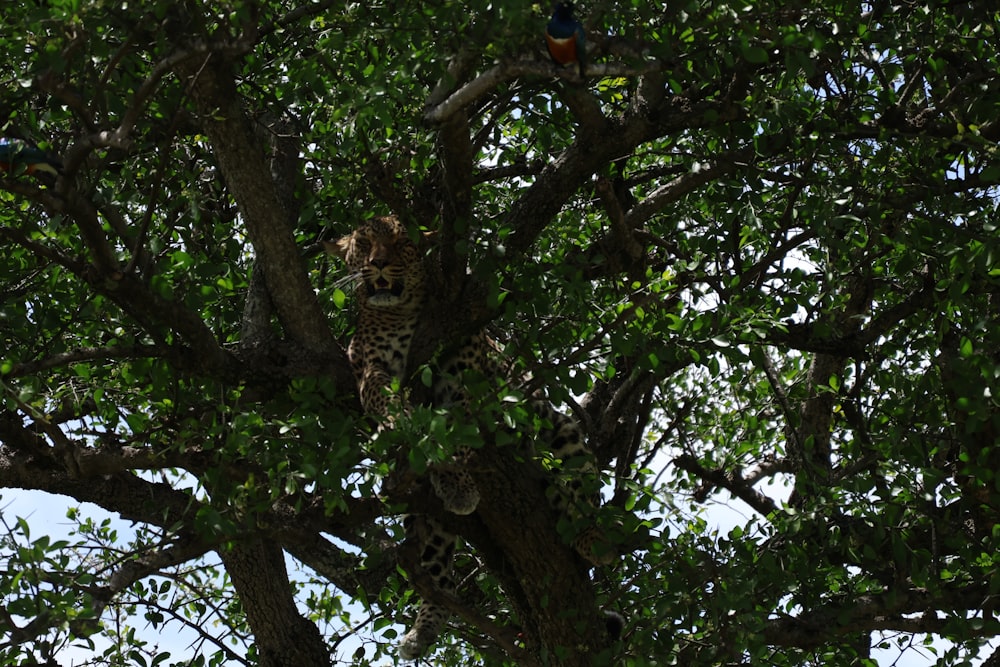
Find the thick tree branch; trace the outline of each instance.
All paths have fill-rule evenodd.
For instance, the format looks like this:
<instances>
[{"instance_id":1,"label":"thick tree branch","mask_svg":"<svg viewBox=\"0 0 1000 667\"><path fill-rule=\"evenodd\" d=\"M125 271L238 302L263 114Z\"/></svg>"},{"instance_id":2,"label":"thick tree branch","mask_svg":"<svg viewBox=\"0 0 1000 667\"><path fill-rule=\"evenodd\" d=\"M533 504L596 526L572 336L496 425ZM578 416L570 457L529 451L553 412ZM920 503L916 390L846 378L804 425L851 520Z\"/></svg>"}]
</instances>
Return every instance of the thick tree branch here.
<instances>
[{"instance_id":1,"label":"thick tree branch","mask_svg":"<svg viewBox=\"0 0 1000 667\"><path fill-rule=\"evenodd\" d=\"M834 407L838 399L837 392L831 385L831 379L839 379L845 366L844 356L816 353L810 363L805 383L807 395L799 404L794 421L787 426L796 433L789 451L790 457L800 465L795 487L788 504L796 506L803 502L808 502L808 498L816 489L829 483L833 465L831 433ZM847 302L840 310L829 314L829 324L835 332L851 335L856 334L861 326L862 318L869 313L873 297L873 281L868 275L849 277L846 288Z\"/></svg>"},{"instance_id":2,"label":"thick tree branch","mask_svg":"<svg viewBox=\"0 0 1000 667\"><path fill-rule=\"evenodd\" d=\"M329 355L338 348L327 326L292 234L293 223L272 178L264 152L251 127L242 104L231 65L219 55L199 63L183 62L177 70L191 82L192 96L205 120L205 126L228 186L236 200L264 273L267 286L282 324L290 337L318 356Z\"/></svg>"},{"instance_id":3,"label":"thick tree branch","mask_svg":"<svg viewBox=\"0 0 1000 667\"><path fill-rule=\"evenodd\" d=\"M540 173L533 183L509 210L507 216L515 230L506 240L507 257L515 258L527 252L543 228L562 208L568 198L601 166L612 160L628 154L639 144L667 134L675 129L691 129L703 123L710 117L713 124L727 122L740 114L737 106L728 102L683 100L676 105L665 103L652 115L631 115L622 121L609 123L608 134L615 137L616 141L593 142L589 135L583 134ZM654 211L640 202L629 211L625 218L625 225L630 228L639 228ZM687 179L686 185L692 189L716 177L720 171L697 179ZM732 168L732 166L721 166L716 169ZM662 200L662 194L654 202Z\"/></svg>"},{"instance_id":4,"label":"thick tree branch","mask_svg":"<svg viewBox=\"0 0 1000 667\"><path fill-rule=\"evenodd\" d=\"M606 139L604 133L608 128L608 120L605 116L598 100L589 90L581 86L573 84L563 84L558 91L560 98L580 125L580 133L589 136L592 141L601 141Z\"/></svg>"},{"instance_id":5,"label":"thick tree branch","mask_svg":"<svg viewBox=\"0 0 1000 667\"><path fill-rule=\"evenodd\" d=\"M548 62L535 59L521 59L500 64L486 71L446 96L443 88L429 99L429 106L425 113L425 120L432 125L440 124L452 116L460 109L467 107L493 91L502 83L521 77L556 77L572 81L578 81L578 74L555 66ZM660 63L651 63L643 67L633 67L620 64L597 63L587 67L588 78L614 77L618 76L625 77L657 70L663 67Z\"/></svg>"},{"instance_id":6,"label":"thick tree branch","mask_svg":"<svg viewBox=\"0 0 1000 667\"><path fill-rule=\"evenodd\" d=\"M25 429L12 429L9 419L2 419L0 425L0 486L14 488L33 489L61 495L69 495L82 502L91 502L126 519L166 527L177 525L191 525L198 503L194 502L189 494L177 490L165 483L148 482L128 472L90 477L73 476L56 466L52 460L33 454L30 448L25 446L24 439L29 436Z\"/></svg>"},{"instance_id":7,"label":"thick tree branch","mask_svg":"<svg viewBox=\"0 0 1000 667\"><path fill-rule=\"evenodd\" d=\"M441 262L441 283L448 287L449 301L457 295L466 271L466 256L457 250L466 244L457 241L467 239L472 208L473 151L469 134L470 130L468 119L464 110L459 110L445 121L441 126L437 141L443 173L444 206L442 212L441 241L439 247L439 255Z\"/></svg>"},{"instance_id":8,"label":"thick tree branch","mask_svg":"<svg viewBox=\"0 0 1000 667\"><path fill-rule=\"evenodd\" d=\"M641 228L649 219L671 203L728 173L735 171L747 160L751 159L754 154L750 149L719 156L710 164L699 165L697 170L679 176L659 187L643 198L625 215L624 223L627 228Z\"/></svg>"},{"instance_id":9,"label":"thick tree branch","mask_svg":"<svg viewBox=\"0 0 1000 667\"><path fill-rule=\"evenodd\" d=\"M605 635L587 565L555 532L554 512L547 509L544 491L543 473L531 462L519 462L502 450L488 445L478 451L473 465L476 483L482 496L476 516L484 525L494 547L502 550L505 568L493 569L502 582L521 620L525 643L529 650L539 646L566 646L568 638L576 638L563 665L590 665L589 657L607 645L608 639ZM553 616L549 608L575 611ZM483 544L481 550L489 552L489 547Z\"/></svg>"},{"instance_id":10,"label":"thick tree branch","mask_svg":"<svg viewBox=\"0 0 1000 667\"><path fill-rule=\"evenodd\" d=\"M330 653L316 625L305 618L298 611L289 581L283 551L279 545L265 540L249 540L218 551L233 584L241 600L260 652L259 663L261 667L285 667L289 665L307 665L319 667L330 664Z\"/></svg>"},{"instance_id":11,"label":"thick tree branch","mask_svg":"<svg viewBox=\"0 0 1000 667\"><path fill-rule=\"evenodd\" d=\"M275 535L285 549L296 559L313 570L347 595L355 596L360 591L366 591L368 604L377 604L379 600L378 593L394 573L396 566L396 559L392 557L391 550L387 545L382 556L373 567L370 559L347 553L323 537L318 531L311 528L306 530L290 526L288 530L279 530Z\"/></svg>"}]
</instances>

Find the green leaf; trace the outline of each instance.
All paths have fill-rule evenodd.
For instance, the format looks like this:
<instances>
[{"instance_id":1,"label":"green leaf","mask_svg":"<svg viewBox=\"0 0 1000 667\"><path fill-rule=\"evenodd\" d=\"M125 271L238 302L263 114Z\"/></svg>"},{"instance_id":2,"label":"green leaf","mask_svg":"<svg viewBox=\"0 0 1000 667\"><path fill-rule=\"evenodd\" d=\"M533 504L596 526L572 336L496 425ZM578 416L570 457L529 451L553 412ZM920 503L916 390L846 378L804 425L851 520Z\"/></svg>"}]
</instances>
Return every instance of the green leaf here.
<instances>
[{"instance_id":1,"label":"green leaf","mask_svg":"<svg viewBox=\"0 0 1000 667\"><path fill-rule=\"evenodd\" d=\"M331 298L335 306L339 310L343 310L345 306L346 300L346 294L342 290L338 289L334 289L331 295Z\"/></svg>"},{"instance_id":2,"label":"green leaf","mask_svg":"<svg viewBox=\"0 0 1000 667\"><path fill-rule=\"evenodd\" d=\"M759 64L766 63L769 59L767 51L761 47L754 45L745 45L741 48L741 52L744 59L753 64Z\"/></svg>"}]
</instances>

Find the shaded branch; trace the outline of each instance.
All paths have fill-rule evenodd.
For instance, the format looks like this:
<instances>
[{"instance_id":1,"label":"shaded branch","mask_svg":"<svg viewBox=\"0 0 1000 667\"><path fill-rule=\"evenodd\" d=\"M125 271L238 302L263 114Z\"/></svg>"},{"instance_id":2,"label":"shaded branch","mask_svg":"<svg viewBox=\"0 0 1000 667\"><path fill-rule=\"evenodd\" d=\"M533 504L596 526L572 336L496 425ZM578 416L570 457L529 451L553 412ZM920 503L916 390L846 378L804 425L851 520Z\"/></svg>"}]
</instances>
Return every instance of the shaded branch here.
<instances>
[{"instance_id":1,"label":"shaded branch","mask_svg":"<svg viewBox=\"0 0 1000 667\"><path fill-rule=\"evenodd\" d=\"M16 430L11 428L11 419L0 418L0 486L44 491L50 493L70 496L82 502L91 502L126 519L155 525L166 528L175 525L193 525L194 515L200 505L187 493L176 490L168 484L143 480L130 472L84 477L74 476L55 466L50 458L31 454L31 448L26 448L21 440L29 435L26 429Z\"/></svg>"},{"instance_id":2,"label":"shaded branch","mask_svg":"<svg viewBox=\"0 0 1000 667\"><path fill-rule=\"evenodd\" d=\"M465 111L461 110L451 116L441 125L436 142L443 171L444 205L441 212L442 222L440 233L439 255L441 262L441 284L449 286L452 299L456 295L466 271L466 258L458 249L466 244L457 242L468 237L469 221L472 211L472 185L474 154L469 133L469 122Z\"/></svg>"},{"instance_id":3,"label":"shaded branch","mask_svg":"<svg viewBox=\"0 0 1000 667\"><path fill-rule=\"evenodd\" d=\"M787 347L795 350L820 353L845 358L866 358L870 356L868 347L879 340L894 328L913 316L924 312L935 302L934 279L930 273L925 273L924 285L917 291L908 292L903 300L880 312L870 319L868 325L839 335L819 337L812 334L815 328L813 324L792 324L787 326L785 331L773 330L768 335L768 343L776 346Z\"/></svg>"},{"instance_id":4,"label":"shaded branch","mask_svg":"<svg viewBox=\"0 0 1000 667\"><path fill-rule=\"evenodd\" d=\"M723 175L734 171L741 167L745 161L751 159L754 154L752 150L742 150L719 156L710 164L701 164L698 169L678 176L669 182L657 188L638 202L627 212L624 222L628 228L641 228L644 223L669 204L678 200L687 194L717 179Z\"/></svg>"},{"instance_id":5,"label":"shaded branch","mask_svg":"<svg viewBox=\"0 0 1000 667\"><path fill-rule=\"evenodd\" d=\"M606 133L615 137L615 141L593 142L590 136L583 133L553 161L546 166L534 181L508 211L507 218L514 230L506 242L507 256L512 259L528 251L540 232L561 209L569 197L604 164L629 153L640 144L679 129L691 130L703 125L727 123L741 113L738 105L726 101L684 99L676 105L665 103L652 114L631 114L622 121L609 121ZM660 189L630 209L625 217L625 226L635 229L663 206L670 201L734 168L734 164L719 164L671 184L672 190Z\"/></svg>"},{"instance_id":6,"label":"shaded branch","mask_svg":"<svg viewBox=\"0 0 1000 667\"><path fill-rule=\"evenodd\" d=\"M319 667L330 664L330 655L316 624L305 618L298 610L289 581L283 551L279 545L267 540L247 540L217 551L239 596L260 653L259 664L263 667L284 667L288 665L307 665Z\"/></svg>"},{"instance_id":7,"label":"shaded branch","mask_svg":"<svg viewBox=\"0 0 1000 667\"><path fill-rule=\"evenodd\" d=\"M635 230L626 224L626 213L609 179L600 177L595 185L595 189L603 204L610 222L614 252L607 253L610 272L617 273L624 269L628 274L631 280L639 280L645 272L645 267L642 261L645 257L645 248L636 238Z\"/></svg>"},{"instance_id":8,"label":"shaded branch","mask_svg":"<svg viewBox=\"0 0 1000 667\"><path fill-rule=\"evenodd\" d=\"M205 128L227 184L235 199L264 272L266 284L281 322L290 337L318 356L329 355L334 349L344 354L332 336L311 284L292 232L293 221L285 208L270 171L263 148L252 130L236 86L232 65L216 54L199 63L186 61L178 67L178 72L190 82L192 96L204 120Z\"/></svg>"},{"instance_id":9,"label":"shaded branch","mask_svg":"<svg viewBox=\"0 0 1000 667\"><path fill-rule=\"evenodd\" d=\"M443 90L431 97L424 118L430 124L437 125L454 115L457 111L470 105L491 92L501 84L519 77L531 76L538 77L555 77L574 82L579 80L578 74L554 66L549 62L532 58L506 62L493 67L444 97ZM644 67L635 67L614 63L599 63L587 66L588 78L619 77L629 77L660 69L664 66L656 62Z\"/></svg>"},{"instance_id":10,"label":"shaded branch","mask_svg":"<svg viewBox=\"0 0 1000 667\"><path fill-rule=\"evenodd\" d=\"M46 358L31 362L15 363L4 377L16 377L28 375L84 361L89 361L115 359L152 358L165 356L166 352L164 348L158 346L138 345L99 347L86 347L52 355Z\"/></svg>"},{"instance_id":11,"label":"shaded branch","mask_svg":"<svg viewBox=\"0 0 1000 667\"><path fill-rule=\"evenodd\" d=\"M563 84L558 90L560 98L580 125L580 133L588 135L595 141L599 141L604 138L603 133L607 130L608 120L605 116L598 100L587 88L574 84Z\"/></svg>"},{"instance_id":12,"label":"shaded branch","mask_svg":"<svg viewBox=\"0 0 1000 667\"><path fill-rule=\"evenodd\" d=\"M829 483L833 465L832 436L833 411L839 394L831 385L831 378L838 378L842 375L846 359L840 355L816 353L810 361L805 384L806 397L799 403L794 420L788 423L788 429L795 432L794 447L789 448L789 456L800 466L789 502L791 506L801 506L817 488L822 488ZM829 325L834 331L852 335L859 331L862 318L870 311L875 286L869 275L852 276L844 288L849 297L841 309L828 315Z\"/></svg>"},{"instance_id":13,"label":"shaded branch","mask_svg":"<svg viewBox=\"0 0 1000 667\"><path fill-rule=\"evenodd\" d=\"M794 646L805 649L816 648L829 642L831 637L878 630L895 630L918 633L937 633L943 631L950 619L937 617L933 609L978 611L989 598L993 597L985 585L967 585L935 593L917 588L899 590L891 589L880 594L858 595L847 601L839 601L817 606L794 617L784 617L767 621L762 632L768 643L780 646ZM997 631L995 624L987 623L977 633L968 627L968 636L994 636ZM916 619L905 615L921 614Z\"/></svg>"},{"instance_id":14,"label":"shaded branch","mask_svg":"<svg viewBox=\"0 0 1000 667\"><path fill-rule=\"evenodd\" d=\"M169 355L182 368L196 368L201 372L224 377L238 376L241 372L232 356L220 346L215 336L198 314L191 311L176 301L167 300L151 290L141 277L120 271L116 257L101 228L96 212L91 203L74 191L69 200L46 197L45 206L56 212L66 213L75 219L79 216L81 233L85 228L92 237L88 243L96 250L92 254L95 264L89 266L47 246L33 240L20 230L12 228L0 228L0 238L5 237L36 255L64 267L116 304L156 340L164 341L172 337L167 334L173 331L182 340L168 347L165 342L151 348L159 356ZM41 363L40 370L71 362L71 356Z\"/></svg>"},{"instance_id":15,"label":"shaded branch","mask_svg":"<svg viewBox=\"0 0 1000 667\"><path fill-rule=\"evenodd\" d=\"M146 577L159 573L166 569L200 557L212 548L210 544L196 539L186 539L182 538L163 548L152 549L135 558L131 553L109 577L107 585L90 589L95 601L95 617L99 616L108 603L116 596L134 583Z\"/></svg>"},{"instance_id":16,"label":"shaded branch","mask_svg":"<svg viewBox=\"0 0 1000 667\"><path fill-rule=\"evenodd\" d=\"M373 566L372 559L347 553L325 538L317 531L312 529L306 530L291 528L287 530L279 530L275 535L289 554L324 578L347 595L356 596L360 590L366 592L368 604L377 604L379 600L378 592L382 590L389 579L395 572L397 561L392 555L391 549L387 548Z\"/></svg>"}]
</instances>

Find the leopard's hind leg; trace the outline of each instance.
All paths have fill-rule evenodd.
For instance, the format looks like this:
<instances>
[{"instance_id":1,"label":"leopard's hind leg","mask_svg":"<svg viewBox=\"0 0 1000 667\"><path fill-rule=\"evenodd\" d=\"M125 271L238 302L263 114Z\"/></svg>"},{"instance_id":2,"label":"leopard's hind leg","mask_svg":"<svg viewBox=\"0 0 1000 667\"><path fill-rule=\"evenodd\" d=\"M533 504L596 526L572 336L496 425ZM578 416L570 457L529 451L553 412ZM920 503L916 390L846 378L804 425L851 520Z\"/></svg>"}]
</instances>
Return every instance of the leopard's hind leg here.
<instances>
[{"instance_id":1,"label":"leopard's hind leg","mask_svg":"<svg viewBox=\"0 0 1000 667\"><path fill-rule=\"evenodd\" d=\"M452 568L456 537L443 529L437 521L425 515L407 515L402 519L407 540L416 540L421 550L419 566L429 575L436 589L451 594L455 594L455 582L453 577ZM399 657L404 660L416 660L434 643L446 624L449 614L445 608L428 600L422 600L412 625L399 644Z\"/></svg>"}]
</instances>

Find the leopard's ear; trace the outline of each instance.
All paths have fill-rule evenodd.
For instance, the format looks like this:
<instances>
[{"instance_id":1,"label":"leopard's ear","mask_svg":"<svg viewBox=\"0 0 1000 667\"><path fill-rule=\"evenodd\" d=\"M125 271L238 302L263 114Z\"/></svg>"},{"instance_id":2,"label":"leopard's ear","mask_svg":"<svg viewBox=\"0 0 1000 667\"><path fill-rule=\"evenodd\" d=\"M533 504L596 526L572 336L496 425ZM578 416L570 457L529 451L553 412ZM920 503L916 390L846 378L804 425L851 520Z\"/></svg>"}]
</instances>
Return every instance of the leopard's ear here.
<instances>
[{"instance_id":1,"label":"leopard's ear","mask_svg":"<svg viewBox=\"0 0 1000 667\"><path fill-rule=\"evenodd\" d=\"M350 234L335 241L322 241L326 253L337 256L344 260L345 260L350 246L351 238Z\"/></svg>"}]
</instances>

